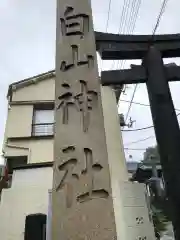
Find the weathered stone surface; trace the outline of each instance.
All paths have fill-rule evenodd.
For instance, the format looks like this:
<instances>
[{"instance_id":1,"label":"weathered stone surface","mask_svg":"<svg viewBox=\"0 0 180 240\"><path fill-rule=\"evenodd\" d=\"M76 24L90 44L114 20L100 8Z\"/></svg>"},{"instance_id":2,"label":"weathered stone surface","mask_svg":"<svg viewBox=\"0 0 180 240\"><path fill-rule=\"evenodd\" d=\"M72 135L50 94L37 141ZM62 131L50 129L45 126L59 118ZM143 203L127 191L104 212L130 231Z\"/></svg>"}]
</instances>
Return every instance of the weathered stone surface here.
<instances>
[{"instance_id":1,"label":"weathered stone surface","mask_svg":"<svg viewBox=\"0 0 180 240\"><path fill-rule=\"evenodd\" d=\"M52 240L57 240L61 239L65 240L106 239L116 239L116 233L112 194L108 160L103 117L101 98L100 85L98 74L95 42L92 19L91 7L88 0L58 0L57 13L57 34L56 57L56 118L54 155L55 159L53 187L53 199Z\"/></svg>"}]
</instances>

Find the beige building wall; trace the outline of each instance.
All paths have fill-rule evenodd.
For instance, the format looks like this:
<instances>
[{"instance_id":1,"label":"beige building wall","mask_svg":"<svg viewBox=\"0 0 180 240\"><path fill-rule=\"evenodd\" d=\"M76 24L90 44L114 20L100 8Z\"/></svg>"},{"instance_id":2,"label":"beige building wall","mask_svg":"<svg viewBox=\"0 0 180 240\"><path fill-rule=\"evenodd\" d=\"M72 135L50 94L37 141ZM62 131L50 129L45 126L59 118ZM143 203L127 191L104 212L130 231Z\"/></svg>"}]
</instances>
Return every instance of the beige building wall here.
<instances>
[{"instance_id":1,"label":"beige building wall","mask_svg":"<svg viewBox=\"0 0 180 240\"><path fill-rule=\"evenodd\" d=\"M55 97L55 83L54 78L51 78L38 81L29 85L13 90L11 103L9 102L8 112L5 130L3 150L5 157L24 156L28 156L28 163L32 163L45 162L53 161L53 136L46 138L42 137L34 138L31 137L32 128L33 112L33 105L37 103L42 103L53 102Z\"/></svg>"},{"instance_id":2,"label":"beige building wall","mask_svg":"<svg viewBox=\"0 0 180 240\"><path fill-rule=\"evenodd\" d=\"M28 163L48 162L54 161L53 160L53 138L51 139L42 139L22 140L18 140L8 141L8 143L4 149L5 155L6 156L10 157L17 156L28 156Z\"/></svg>"},{"instance_id":3,"label":"beige building wall","mask_svg":"<svg viewBox=\"0 0 180 240\"><path fill-rule=\"evenodd\" d=\"M46 100L46 101L55 99L55 83L54 78L49 78L51 79L47 79L40 81L38 81L26 87L21 88L14 91L13 94L12 101L39 101Z\"/></svg>"},{"instance_id":4,"label":"beige building wall","mask_svg":"<svg viewBox=\"0 0 180 240\"><path fill-rule=\"evenodd\" d=\"M27 137L31 136L31 130L33 114L33 105L12 105L8 111L8 116L6 124L7 124L6 131L6 138L23 137Z\"/></svg>"},{"instance_id":5,"label":"beige building wall","mask_svg":"<svg viewBox=\"0 0 180 240\"><path fill-rule=\"evenodd\" d=\"M25 222L26 216L30 214L40 213L47 214L48 210L48 190L52 188L52 178L53 176L52 171L52 167L29 169L15 170L13 176L12 187L9 189L3 189L0 204L0 214L1 218L0 225L0 239L5 240L24 240Z\"/></svg>"}]
</instances>

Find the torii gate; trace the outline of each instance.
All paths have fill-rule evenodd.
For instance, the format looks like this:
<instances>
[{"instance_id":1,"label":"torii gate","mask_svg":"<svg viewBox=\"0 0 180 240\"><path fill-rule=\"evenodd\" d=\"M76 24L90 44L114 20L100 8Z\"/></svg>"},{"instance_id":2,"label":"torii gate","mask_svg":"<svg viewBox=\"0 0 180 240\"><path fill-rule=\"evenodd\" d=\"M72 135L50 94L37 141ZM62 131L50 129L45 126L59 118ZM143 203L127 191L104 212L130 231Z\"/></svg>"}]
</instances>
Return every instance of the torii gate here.
<instances>
[{"instance_id":1,"label":"torii gate","mask_svg":"<svg viewBox=\"0 0 180 240\"><path fill-rule=\"evenodd\" d=\"M180 238L180 145L180 131L168 83L168 81L180 81L180 67L174 66L164 66L162 58L176 57L180 56L180 34L168 35L158 35L154 36L146 35L121 35L96 32L96 47L103 60L143 59L142 66L134 67L129 70L123 70L103 71L101 79L103 85L118 85L127 84L146 83L148 92L151 110L161 161L166 186L167 194L170 206L171 217L174 229L175 238L179 240Z\"/></svg>"}]
</instances>

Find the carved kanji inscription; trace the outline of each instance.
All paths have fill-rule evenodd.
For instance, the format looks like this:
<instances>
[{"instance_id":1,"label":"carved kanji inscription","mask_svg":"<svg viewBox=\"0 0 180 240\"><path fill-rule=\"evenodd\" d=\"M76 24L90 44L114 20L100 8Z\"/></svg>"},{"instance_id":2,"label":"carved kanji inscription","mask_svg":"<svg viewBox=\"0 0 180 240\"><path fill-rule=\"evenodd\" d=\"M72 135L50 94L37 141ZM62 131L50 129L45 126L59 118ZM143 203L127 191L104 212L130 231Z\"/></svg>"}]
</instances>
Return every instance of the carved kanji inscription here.
<instances>
[{"instance_id":1,"label":"carved kanji inscription","mask_svg":"<svg viewBox=\"0 0 180 240\"><path fill-rule=\"evenodd\" d=\"M78 107L77 102L72 91L71 92L70 85L68 84L64 85L63 83L62 87L67 89L67 92L64 93L58 97L58 98L60 102L57 108L58 109L62 109L62 123L64 124L68 124L69 120L69 110L70 110L69 108L73 106L74 107L79 111L79 105Z\"/></svg>"},{"instance_id":2,"label":"carved kanji inscription","mask_svg":"<svg viewBox=\"0 0 180 240\"><path fill-rule=\"evenodd\" d=\"M70 107L75 107L76 110L80 113L81 113L83 130L85 132L87 132L90 125L90 113L92 110L93 104L93 100L97 99L98 94L97 93L97 92L93 90L89 90L86 82L82 80L79 81L80 87L80 92L78 93L73 93L69 84L65 83L61 85L67 91L58 97L59 101L60 99L60 103L57 108L58 109L62 109L62 123L64 124L68 124L69 122L69 115Z\"/></svg>"},{"instance_id":3,"label":"carved kanji inscription","mask_svg":"<svg viewBox=\"0 0 180 240\"><path fill-rule=\"evenodd\" d=\"M82 37L80 38L84 37L85 34L89 32L89 16L86 14L82 13L78 14L74 14L74 8L70 6L68 6L65 11L64 14L63 18L60 18L62 35L65 36L78 35Z\"/></svg>"},{"instance_id":4,"label":"carved kanji inscription","mask_svg":"<svg viewBox=\"0 0 180 240\"><path fill-rule=\"evenodd\" d=\"M56 188L56 191L58 191L62 189L65 189L66 193L65 192L66 200L66 204L67 208L71 207L72 205L74 191L73 190L72 181L73 179L77 179L80 177L75 173L73 171L74 169L77 164L77 160L76 158L72 158L70 157L60 165L58 166L58 170L64 172L64 174L60 182ZM75 151L75 147L74 146L70 146L68 147L63 149L63 153L67 154Z\"/></svg>"},{"instance_id":5,"label":"carved kanji inscription","mask_svg":"<svg viewBox=\"0 0 180 240\"><path fill-rule=\"evenodd\" d=\"M59 184L56 188L56 191L64 190L65 192L66 203L66 207L69 208L72 206L74 199L81 203L84 202L89 201L96 198L108 198L109 194L105 189L96 189L96 187L94 181L94 174L95 172L99 172L103 169L102 165L96 162L94 164L92 150L88 148L84 148L83 150L83 154L85 163L85 168L81 170L79 174L78 175L76 170L75 172L75 168L81 161L81 159L74 158L68 156L69 154L72 155L75 151L75 147L73 146L67 146L69 147L63 149L62 151L66 156L66 161L62 161L64 162L58 166L58 170L64 172ZM87 175L89 180L90 179L88 183L86 183L87 187L87 191L84 193L77 195L74 191L73 187L73 183L72 181L76 180L80 180L81 176L84 176L82 175ZM78 181L75 183L78 184Z\"/></svg>"},{"instance_id":6,"label":"carved kanji inscription","mask_svg":"<svg viewBox=\"0 0 180 240\"><path fill-rule=\"evenodd\" d=\"M90 68L94 66L94 57L91 55L86 55L86 60L81 60L79 54L79 49L77 45L71 45L72 53L72 61L73 62L69 63L65 61L62 61L61 63L60 70L63 72L65 72L75 67L86 65Z\"/></svg>"},{"instance_id":7,"label":"carved kanji inscription","mask_svg":"<svg viewBox=\"0 0 180 240\"><path fill-rule=\"evenodd\" d=\"M83 131L86 132L87 132L90 124L90 111L92 110L92 106L93 98L96 97L97 97L97 92L92 90L89 90L85 81L81 80L80 81L81 89L80 93L75 96L78 102L79 108L82 114L83 126Z\"/></svg>"},{"instance_id":8,"label":"carved kanji inscription","mask_svg":"<svg viewBox=\"0 0 180 240\"><path fill-rule=\"evenodd\" d=\"M87 192L82 194L76 197L78 202L83 202L91 200L95 198L106 198L110 195L109 194L105 189L98 189L98 191L95 187L94 181L94 177L93 175L95 171L101 171L102 167L103 168L101 164L97 163L94 164L93 161L93 157L92 150L88 148L84 148L85 163L86 165L85 169L83 169L81 173L84 175L89 175L90 177L90 182L88 186L90 186L87 188L89 188Z\"/></svg>"}]
</instances>

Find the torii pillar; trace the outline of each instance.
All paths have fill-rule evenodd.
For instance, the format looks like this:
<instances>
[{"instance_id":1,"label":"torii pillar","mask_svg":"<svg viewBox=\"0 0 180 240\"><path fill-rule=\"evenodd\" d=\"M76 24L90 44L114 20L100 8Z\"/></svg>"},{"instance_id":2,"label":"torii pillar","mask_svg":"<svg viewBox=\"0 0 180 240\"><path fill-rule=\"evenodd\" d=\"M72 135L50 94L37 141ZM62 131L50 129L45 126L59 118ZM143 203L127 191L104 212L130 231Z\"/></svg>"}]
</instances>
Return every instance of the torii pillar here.
<instances>
[{"instance_id":1,"label":"torii pillar","mask_svg":"<svg viewBox=\"0 0 180 240\"><path fill-rule=\"evenodd\" d=\"M98 75L95 38L93 28L91 6L89 0L57 0L57 25L56 50L55 109L56 107L55 120L54 160L54 170L52 200L52 240L91 240L104 240L127 239L125 232L129 232L125 228L126 221L124 218L122 205L123 201L122 196L128 195L129 199L128 203L132 206L132 198L129 192L127 173L124 158L121 160L122 152L122 144L117 134L120 131L116 107L110 112L111 118L107 119L108 111L107 106L104 101L107 95L115 107L116 105L115 95L109 87L105 87L101 89L100 81ZM139 235L140 232L144 235L147 230L147 217L143 218L141 213L140 219L138 215L134 215L132 225L131 230L135 231L137 225L146 226L137 233L131 231L133 236L139 239L152 239L149 233L148 237ZM114 147L109 140L112 138L110 122L111 120L117 129L112 131L116 133L117 141ZM140 210L145 212L144 216L148 215L146 209L142 208L143 203L142 197L139 203ZM126 182L121 193L119 189L122 182ZM129 221L132 221L131 212L129 209Z\"/></svg>"}]
</instances>

